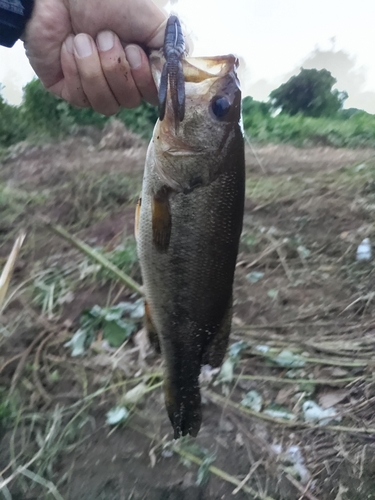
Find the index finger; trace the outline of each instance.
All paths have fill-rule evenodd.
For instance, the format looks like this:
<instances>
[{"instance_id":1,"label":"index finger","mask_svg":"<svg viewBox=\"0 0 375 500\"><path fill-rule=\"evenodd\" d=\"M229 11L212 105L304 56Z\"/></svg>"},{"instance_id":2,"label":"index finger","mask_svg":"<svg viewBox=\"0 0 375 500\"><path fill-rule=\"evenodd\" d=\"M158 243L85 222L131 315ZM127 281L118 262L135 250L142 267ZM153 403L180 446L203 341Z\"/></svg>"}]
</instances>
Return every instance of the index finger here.
<instances>
[{"instance_id":1,"label":"index finger","mask_svg":"<svg viewBox=\"0 0 375 500\"><path fill-rule=\"evenodd\" d=\"M75 32L81 32L90 34L94 39L100 30L109 29L117 34L123 43L136 43L151 48L160 48L163 44L165 23L168 15L151 0L129 0L125 1L111 0L90 0L90 9L88 13L87 8L87 3L83 2L71 2L70 11L70 15Z\"/></svg>"}]
</instances>

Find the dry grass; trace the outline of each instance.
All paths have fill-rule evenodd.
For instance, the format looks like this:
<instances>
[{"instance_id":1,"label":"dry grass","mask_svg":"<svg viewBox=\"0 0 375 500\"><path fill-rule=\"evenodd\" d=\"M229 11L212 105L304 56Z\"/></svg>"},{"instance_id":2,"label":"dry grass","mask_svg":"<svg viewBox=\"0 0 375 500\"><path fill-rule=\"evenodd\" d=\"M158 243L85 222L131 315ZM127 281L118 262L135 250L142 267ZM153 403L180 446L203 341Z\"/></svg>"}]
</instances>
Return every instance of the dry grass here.
<instances>
[{"instance_id":1,"label":"dry grass","mask_svg":"<svg viewBox=\"0 0 375 500\"><path fill-rule=\"evenodd\" d=\"M73 222L67 217L65 227L43 226L38 215L39 233L53 240L52 254L62 269L71 269L63 287L60 272L50 282L46 309L32 302L35 292L29 283L44 279L46 256L37 267L35 253L26 273L16 277L7 302L1 345L7 349L0 359L0 424L6 430L1 445L0 493L7 499L32 491L39 498L66 500L76 461L61 468L63 457L79 457L94 435L121 436L135 429L145 440L151 469L162 461L172 474L180 462L203 482L211 477L212 488L240 498L279 499L354 499L353 491L358 491L361 498L374 499L373 457L375 385L374 372L375 322L372 312L373 263L356 263L354 257L356 246L362 238L375 234L371 218L371 170L358 169L358 163L352 167L343 169L336 175L316 170L314 184L299 173L276 173L267 165L268 177L250 177L247 188L252 205L247 211L235 286L236 298L232 343L243 342L241 353L231 358L233 373L225 382L214 378L203 389L205 422L201 435L193 446L192 439L170 444L169 426L161 400L162 369L159 359L140 332L117 349L106 349L99 331L84 357L73 358L65 345L77 328L77 322L68 315L77 300L101 286L88 262L82 275L82 262L92 258L93 266L102 265L114 276L100 296L102 306L110 306L142 292L138 283L83 240L93 243L76 220L87 215L88 205L74 204L78 209ZM331 401L341 420L324 426L304 421L303 403L311 399L322 405ZM105 421L105 412L118 405L125 405L131 416L126 422L110 428ZM298 446L309 477L302 477L284 453L290 446ZM256 411L243 405L242 400L250 390L262 396L262 410ZM108 192L96 209L96 214L113 211ZM268 413L275 405L292 415L294 420L287 420ZM279 355L286 350L296 365L280 364ZM250 284L247 276L254 271L259 272L256 283ZM69 292L75 296L71 304L60 300ZM166 451L174 456L170 466L163 456ZM14 341L30 331L27 342ZM20 259L29 259L24 252ZM138 398L133 395L142 389Z\"/></svg>"}]
</instances>

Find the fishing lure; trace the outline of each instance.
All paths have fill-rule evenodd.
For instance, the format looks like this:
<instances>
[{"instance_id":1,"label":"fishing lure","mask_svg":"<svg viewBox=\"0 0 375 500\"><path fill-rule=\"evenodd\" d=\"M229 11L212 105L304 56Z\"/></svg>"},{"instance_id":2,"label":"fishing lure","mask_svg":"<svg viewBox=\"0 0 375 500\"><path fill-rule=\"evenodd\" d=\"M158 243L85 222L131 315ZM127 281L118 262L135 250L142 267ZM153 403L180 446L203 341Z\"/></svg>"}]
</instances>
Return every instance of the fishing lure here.
<instances>
[{"instance_id":1,"label":"fishing lure","mask_svg":"<svg viewBox=\"0 0 375 500\"><path fill-rule=\"evenodd\" d=\"M167 98L168 84L169 83L172 104L176 121L183 121L185 113L185 85L183 68L181 62L185 52L185 44L184 37L179 19L175 16L170 16L167 22L163 50L164 56L166 61L163 67L160 81L159 92L159 119L163 121L165 114Z\"/></svg>"}]
</instances>

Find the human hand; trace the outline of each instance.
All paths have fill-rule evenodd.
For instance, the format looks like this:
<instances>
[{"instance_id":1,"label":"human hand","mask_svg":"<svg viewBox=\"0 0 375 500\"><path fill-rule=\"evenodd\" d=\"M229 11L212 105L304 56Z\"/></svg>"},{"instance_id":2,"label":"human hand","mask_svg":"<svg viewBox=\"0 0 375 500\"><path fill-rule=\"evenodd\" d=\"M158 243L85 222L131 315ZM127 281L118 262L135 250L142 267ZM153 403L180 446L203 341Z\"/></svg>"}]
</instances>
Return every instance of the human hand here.
<instances>
[{"instance_id":1,"label":"human hand","mask_svg":"<svg viewBox=\"0 0 375 500\"><path fill-rule=\"evenodd\" d=\"M26 27L23 39L25 43L26 53L34 70L47 89L58 96L79 107L91 107L102 114L109 115L116 113L120 106L129 108L137 106L143 98L152 103L157 104L157 93L146 54L141 47L158 48L163 44L166 15L150 0L35 0L33 14Z\"/></svg>"}]
</instances>

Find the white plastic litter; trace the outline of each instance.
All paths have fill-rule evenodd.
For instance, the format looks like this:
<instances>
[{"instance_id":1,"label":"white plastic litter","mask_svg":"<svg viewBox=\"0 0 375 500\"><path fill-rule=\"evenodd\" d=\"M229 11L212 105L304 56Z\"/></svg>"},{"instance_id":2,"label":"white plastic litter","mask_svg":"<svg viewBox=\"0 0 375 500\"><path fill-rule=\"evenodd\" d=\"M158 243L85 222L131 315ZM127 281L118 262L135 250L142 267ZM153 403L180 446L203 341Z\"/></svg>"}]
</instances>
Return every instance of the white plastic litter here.
<instances>
[{"instance_id":1,"label":"white plastic litter","mask_svg":"<svg viewBox=\"0 0 375 500\"><path fill-rule=\"evenodd\" d=\"M122 407L118 406L113 408L109 411L107 412L106 417L106 423L109 425L116 425L124 421L128 418L129 414L128 410L124 407Z\"/></svg>"},{"instance_id":2,"label":"white plastic litter","mask_svg":"<svg viewBox=\"0 0 375 500\"><path fill-rule=\"evenodd\" d=\"M318 404L313 401L309 400L304 402L302 407L304 416L306 422L314 423L316 422L322 426L327 425L332 421L340 421L341 417L337 413L337 412L333 407L325 409L321 408Z\"/></svg>"},{"instance_id":3,"label":"white plastic litter","mask_svg":"<svg viewBox=\"0 0 375 500\"><path fill-rule=\"evenodd\" d=\"M276 443L271 445L272 451L278 456L278 460L287 466L285 470L293 476L297 478L303 485L307 485L310 479L311 479L311 475L305 464L305 461L303 456L301 450L298 445L292 445L284 450L281 444Z\"/></svg>"},{"instance_id":4,"label":"white plastic litter","mask_svg":"<svg viewBox=\"0 0 375 500\"><path fill-rule=\"evenodd\" d=\"M372 257L372 249L371 245L370 240L369 238L365 238L358 247L357 249L356 258L357 261L369 261Z\"/></svg>"}]
</instances>

